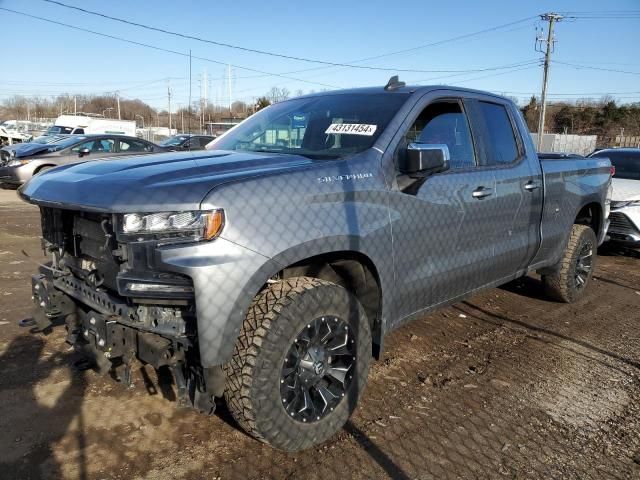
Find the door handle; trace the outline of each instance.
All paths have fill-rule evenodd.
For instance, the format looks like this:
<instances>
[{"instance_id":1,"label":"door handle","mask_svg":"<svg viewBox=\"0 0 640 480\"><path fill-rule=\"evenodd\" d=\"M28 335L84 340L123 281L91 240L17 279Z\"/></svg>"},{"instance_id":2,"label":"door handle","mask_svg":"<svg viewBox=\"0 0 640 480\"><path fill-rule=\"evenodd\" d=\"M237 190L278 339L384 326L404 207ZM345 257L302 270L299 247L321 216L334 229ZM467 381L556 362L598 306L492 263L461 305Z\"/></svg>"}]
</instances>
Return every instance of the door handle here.
<instances>
[{"instance_id":1,"label":"door handle","mask_svg":"<svg viewBox=\"0 0 640 480\"><path fill-rule=\"evenodd\" d=\"M494 189L481 186L475 189L472 194L473 198L480 199L487 197L493 194L493 190Z\"/></svg>"},{"instance_id":2,"label":"door handle","mask_svg":"<svg viewBox=\"0 0 640 480\"><path fill-rule=\"evenodd\" d=\"M538 182L530 181L524 185L524 189L528 191L533 191L539 188L540 188L541 185Z\"/></svg>"}]
</instances>

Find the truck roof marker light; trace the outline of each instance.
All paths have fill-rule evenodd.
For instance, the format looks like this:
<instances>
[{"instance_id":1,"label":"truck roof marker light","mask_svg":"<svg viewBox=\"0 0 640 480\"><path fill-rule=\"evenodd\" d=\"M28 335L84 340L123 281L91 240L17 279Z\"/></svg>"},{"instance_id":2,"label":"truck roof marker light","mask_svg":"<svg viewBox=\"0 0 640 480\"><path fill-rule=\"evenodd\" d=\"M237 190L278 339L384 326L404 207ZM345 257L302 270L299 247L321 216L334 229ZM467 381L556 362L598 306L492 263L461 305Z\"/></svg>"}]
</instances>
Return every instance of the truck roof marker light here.
<instances>
[{"instance_id":1,"label":"truck roof marker light","mask_svg":"<svg viewBox=\"0 0 640 480\"><path fill-rule=\"evenodd\" d=\"M203 237L204 240L210 240L217 237L220 233L224 227L225 219L223 210L216 210L206 214L206 222Z\"/></svg>"}]
</instances>

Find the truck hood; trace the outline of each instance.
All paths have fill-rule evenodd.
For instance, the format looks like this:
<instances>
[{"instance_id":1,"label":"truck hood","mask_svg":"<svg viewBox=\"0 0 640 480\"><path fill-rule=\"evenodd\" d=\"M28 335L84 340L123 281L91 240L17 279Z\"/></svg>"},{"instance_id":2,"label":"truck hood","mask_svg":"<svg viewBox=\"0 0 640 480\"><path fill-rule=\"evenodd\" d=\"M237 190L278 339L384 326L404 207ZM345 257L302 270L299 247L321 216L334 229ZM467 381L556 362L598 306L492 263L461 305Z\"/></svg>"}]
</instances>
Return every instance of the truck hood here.
<instances>
[{"instance_id":1,"label":"truck hood","mask_svg":"<svg viewBox=\"0 0 640 480\"><path fill-rule=\"evenodd\" d=\"M55 168L34 177L18 191L21 197L31 203L61 208L118 213L193 210L197 210L205 196L211 189L223 183L255 176L301 168L317 162L297 155L259 154L224 151L199 151L109 158Z\"/></svg>"},{"instance_id":2,"label":"truck hood","mask_svg":"<svg viewBox=\"0 0 640 480\"><path fill-rule=\"evenodd\" d=\"M612 180L612 201L629 201L640 200L640 180L614 178Z\"/></svg>"}]
</instances>

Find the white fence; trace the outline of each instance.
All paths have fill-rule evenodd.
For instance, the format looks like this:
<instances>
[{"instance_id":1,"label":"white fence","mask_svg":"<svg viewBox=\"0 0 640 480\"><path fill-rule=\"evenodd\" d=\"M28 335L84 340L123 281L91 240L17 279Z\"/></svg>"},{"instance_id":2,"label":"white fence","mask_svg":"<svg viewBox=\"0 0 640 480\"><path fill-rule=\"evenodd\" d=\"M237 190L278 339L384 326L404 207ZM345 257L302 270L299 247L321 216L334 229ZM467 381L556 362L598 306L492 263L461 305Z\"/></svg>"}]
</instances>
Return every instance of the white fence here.
<instances>
[{"instance_id":1,"label":"white fence","mask_svg":"<svg viewBox=\"0 0 640 480\"><path fill-rule=\"evenodd\" d=\"M543 134L542 145L538 151L548 153L555 152L574 153L582 155L586 155L594 151L596 147L597 135L552 134ZM534 143L537 148L537 133L530 133Z\"/></svg>"}]
</instances>

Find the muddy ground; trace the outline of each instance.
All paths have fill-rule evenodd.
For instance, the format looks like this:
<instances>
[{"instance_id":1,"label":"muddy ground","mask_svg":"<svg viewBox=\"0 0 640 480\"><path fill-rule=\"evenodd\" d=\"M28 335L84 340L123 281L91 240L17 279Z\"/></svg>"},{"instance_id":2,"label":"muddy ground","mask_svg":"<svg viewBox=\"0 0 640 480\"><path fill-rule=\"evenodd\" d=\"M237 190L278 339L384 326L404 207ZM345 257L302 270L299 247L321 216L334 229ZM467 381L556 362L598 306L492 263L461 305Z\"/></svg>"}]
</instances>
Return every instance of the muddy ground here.
<instances>
[{"instance_id":1,"label":"muddy ground","mask_svg":"<svg viewBox=\"0 0 640 480\"><path fill-rule=\"evenodd\" d=\"M601 249L595 278L585 299L571 306L547 301L536 278L526 278L429 315L398 330L389 337L384 361L373 364L364 398L348 425L335 437L318 448L295 454L285 454L253 440L236 427L222 404L212 418L176 409L171 381L149 369L135 371L135 389L128 389L110 378L71 369L73 354L64 342L62 327L47 336L18 327L19 320L30 317L29 275L37 269L20 251L40 260L38 210L16 200L14 192L0 191L0 479L54 478L158 478L310 478L383 478L406 479L453 478L561 478L565 479L640 478L640 253L631 250Z\"/></svg>"}]
</instances>

